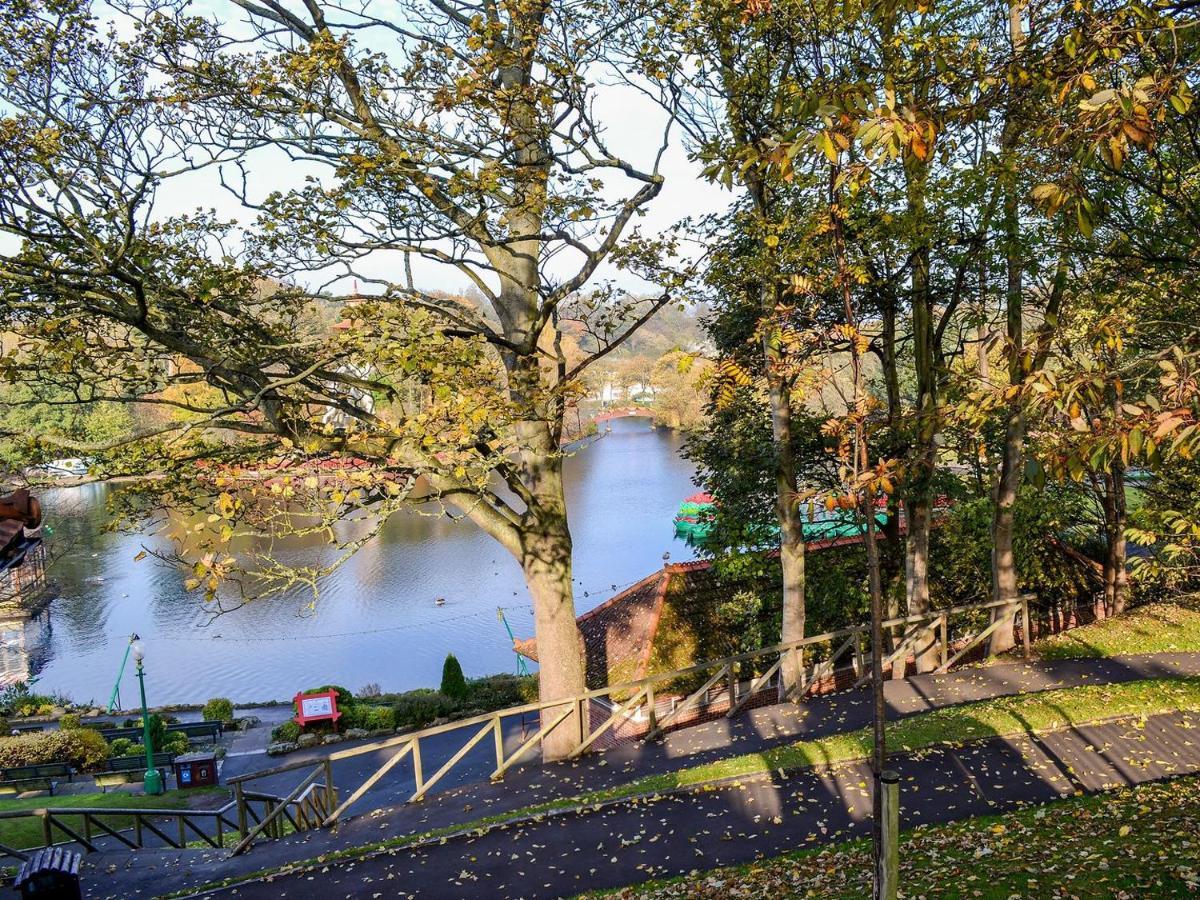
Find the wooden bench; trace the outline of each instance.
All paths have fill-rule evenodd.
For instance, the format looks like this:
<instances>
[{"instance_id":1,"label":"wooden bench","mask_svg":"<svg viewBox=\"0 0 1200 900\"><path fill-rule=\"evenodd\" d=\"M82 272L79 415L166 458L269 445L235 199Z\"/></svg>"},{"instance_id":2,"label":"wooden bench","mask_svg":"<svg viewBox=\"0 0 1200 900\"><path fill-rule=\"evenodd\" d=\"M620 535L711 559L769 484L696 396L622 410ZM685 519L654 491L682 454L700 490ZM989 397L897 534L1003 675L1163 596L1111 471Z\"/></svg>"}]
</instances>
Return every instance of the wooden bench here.
<instances>
[{"instance_id":1,"label":"wooden bench","mask_svg":"<svg viewBox=\"0 0 1200 900\"><path fill-rule=\"evenodd\" d=\"M181 733L186 735L189 739L201 737L208 737L211 742L215 743L223 732L225 724L219 721L200 721L202 722L183 723L168 725L166 729L167 733Z\"/></svg>"},{"instance_id":2,"label":"wooden bench","mask_svg":"<svg viewBox=\"0 0 1200 900\"><path fill-rule=\"evenodd\" d=\"M110 758L107 762L105 771L95 774L95 783L102 788L129 783L143 778L147 770L146 763L146 755L142 754ZM153 754L153 764L165 777L170 771L175 755L167 751Z\"/></svg>"},{"instance_id":3,"label":"wooden bench","mask_svg":"<svg viewBox=\"0 0 1200 900\"><path fill-rule=\"evenodd\" d=\"M44 731L45 727L44 723L35 723L31 724L15 725L12 728L12 734L19 734Z\"/></svg>"},{"instance_id":4,"label":"wooden bench","mask_svg":"<svg viewBox=\"0 0 1200 900\"><path fill-rule=\"evenodd\" d=\"M108 743L121 738L132 740L136 740L142 737L143 733L143 729L140 725L136 727L99 729L99 733Z\"/></svg>"},{"instance_id":5,"label":"wooden bench","mask_svg":"<svg viewBox=\"0 0 1200 900\"><path fill-rule=\"evenodd\" d=\"M18 793L25 790L40 789L48 790L53 796L55 786L60 779L72 780L74 773L68 764L53 763L9 768L0 770L0 793Z\"/></svg>"}]
</instances>

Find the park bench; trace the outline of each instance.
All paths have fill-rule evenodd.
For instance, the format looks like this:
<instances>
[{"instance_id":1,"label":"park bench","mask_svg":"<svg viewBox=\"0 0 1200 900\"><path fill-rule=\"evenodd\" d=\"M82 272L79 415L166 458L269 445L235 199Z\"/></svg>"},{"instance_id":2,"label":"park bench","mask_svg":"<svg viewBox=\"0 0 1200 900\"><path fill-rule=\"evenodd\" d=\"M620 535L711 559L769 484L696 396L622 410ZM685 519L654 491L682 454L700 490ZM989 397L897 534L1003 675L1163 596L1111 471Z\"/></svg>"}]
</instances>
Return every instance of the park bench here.
<instances>
[{"instance_id":1,"label":"park bench","mask_svg":"<svg viewBox=\"0 0 1200 900\"><path fill-rule=\"evenodd\" d=\"M187 735L189 739L203 737L208 737L211 742L215 743L223 732L224 724L219 721L200 721L202 722L183 723L168 725L166 729L167 733L181 733Z\"/></svg>"},{"instance_id":2,"label":"park bench","mask_svg":"<svg viewBox=\"0 0 1200 900\"><path fill-rule=\"evenodd\" d=\"M12 734L20 734L34 732L39 732L45 730L45 726L44 723L33 723L31 724L26 724L14 725L12 728Z\"/></svg>"},{"instance_id":3,"label":"park bench","mask_svg":"<svg viewBox=\"0 0 1200 900\"><path fill-rule=\"evenodd\" d=\"M114 757L107 760L105 771L99 772L94 776L96 784L102 788L129 783L143 778L147 769L145 753L137 755ZM168 752L153 753L153 766L165 775L169 773L175 756Z\"/></svg>"},{"instance_id":4,"label":"park bench","mask_svg":"<svg viewBox=\"0 0 1200 900\"><path fill-rule=\"evenodd\" d=\"M141 738L143 734L143 728L140 726L125 728L116 728L100 729L99 733L108 743L121 738L132 740L137 740Z\"/></svg>"},{"instance_id":5,"label":"park bench","mask_svg":"<svg viewBox=\"0 0 1200 900\"><path fill-rule=\"evenodd\" d=\"M8 768L0 770L0 793L18 793L25 790L40 789L48 790L52 795L57 781L63 779L71 782L74 772L68 764L52 763Z\"/></svg>"}]
</instances>

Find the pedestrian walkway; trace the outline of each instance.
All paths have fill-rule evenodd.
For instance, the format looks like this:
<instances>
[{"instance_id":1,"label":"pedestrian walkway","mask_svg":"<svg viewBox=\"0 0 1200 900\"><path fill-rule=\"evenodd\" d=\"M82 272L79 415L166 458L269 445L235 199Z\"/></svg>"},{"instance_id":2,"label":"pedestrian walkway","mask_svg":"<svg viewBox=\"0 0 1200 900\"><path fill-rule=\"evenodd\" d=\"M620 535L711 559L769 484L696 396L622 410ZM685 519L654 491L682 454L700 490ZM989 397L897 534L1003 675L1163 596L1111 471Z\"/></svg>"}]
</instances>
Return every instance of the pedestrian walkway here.
<instances>
[{"instance_id":1,"label":"pedestrian walkway","mask_svg":"<svg viewBox=\"0 0 1200 900\"><path fill-rule=\"evenodd\" d=\"M624 783L643 776L761 750L778 744L862 728L870 722L869 693L856 691L758 709L669 734L661 743L631 744L575 762L517 769L502 783L490 784L481 768L473 781L429 797L425 802L353 817L334 832L318 831L258 844L251 852L231 860L216 851L142 852L134 854L94 854L84 864L91 897L150 895L280 866L344 849L467 822L567 796ZM777 783L765 780L737 788L681 796L645 806L625 804L596 813L552 818L533 828L539 835L530 842L555 848L578 830L577 844L563 844L565 857L578 852L598 884L618 884L644 877L598 857L588 842L621 816L633 816L620 832L630 839L633 821L646 826L642 840L663 843L671 826L690 837L710 816L755 826L750 845L769 853L774 818L802 803L822 812L820 818L803 819L816 839L828 840L857 827L869 804L861 787L863 766L851 765L826 773L803 772ZM892 718L988 698L1083 685L1200 674L1200 654L1187 653L1105 659L1010 663L887 682L886 694ZM1062 784L1048 776L1051 756L1024 759L1020 741L992 741L966 752L928 751L904 762L903 774L915 787L906 801L919 820L933 821L936 808L972 816L992 802L1055 796ZM447 850L405 852L414 858L434 860L420 883L433 885L445 873L437 867L460 852L482 859L477 846L502 847L504 838L490 835L467 842L450 841ZM382 806L411 792L411 778L390 775L360 804L362 810ZM555 896L567 886L566 875L546 880L544 889L532 883L505 888L513 896ZM673 827L670 817L652 829L642 814L654 810L690 809ZM335 781L344 793L360 783L362 772L335 766ZM720 864L729 853L708 848L710 856L690 858L683 870ZM445 892L420 896L471 896L466 886L440 882ZM1179 753L1183 766L1200 765L1200 746ZM1122 762L1119 773L1130 783L1144 772ZM498 835L529 834L528 827L499 830ZM516 864L521 852L512 849L501 862ZM597 872L624 872L617 880L599 879ZM349 760L362 770L373 754ZM951 771L935 776L929 760ZM1078 755L1080 747L1063 745L1062 753ZM582 874L566 866L570 879ZM1026 797L1017 787L1030 784Z\"/></svg>"},{"instance_id":2,"label":"pedestrian walkway","mask_svg":"<svg viewBox=\"0 0 1200 900\"><path fill-rule=\"evenodd\" d=\"M376 896L426 898L555 898L757 860L805 847L869 834L871 770L865 762L824 772L804 771L785 778L763 778L732 787L665 797L655 802L617 805L601 812L558 816L534 823L496 829L484 835L280 877L209 896L248 898L372 898ZM1170 715L1129 722L1067 730L1029 739L993 740L968 746L894 758L891 765L901 774L901 813L904 828L1001 812L1023 803L1041 803L1073 794L1200 772L1200 748L1195 746L1197 717Z\"/></svg>"}]
</instances>

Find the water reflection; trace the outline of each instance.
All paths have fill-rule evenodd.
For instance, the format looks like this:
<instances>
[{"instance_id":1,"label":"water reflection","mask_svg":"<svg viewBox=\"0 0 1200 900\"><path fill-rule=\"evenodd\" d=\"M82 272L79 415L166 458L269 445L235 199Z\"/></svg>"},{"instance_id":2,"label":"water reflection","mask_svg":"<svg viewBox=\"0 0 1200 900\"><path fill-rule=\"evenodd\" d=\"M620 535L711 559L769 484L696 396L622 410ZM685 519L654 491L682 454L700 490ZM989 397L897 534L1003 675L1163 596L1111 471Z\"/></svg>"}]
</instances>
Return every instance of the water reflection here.
<instances>
[{"instance_id":1,"label":"water reflection","mask_svg":"<svg viewBox=\"0 0 1200 900\"><path fill-rule=\"evenodd\" d=\"M470 523L406 513L393 517L376 540L324 581L315 615L303 612L312 595L301 591L246 606L212 620L200 600L183 592L183 575L150 559L132 562L142 545L157 546L152 538L103 532L105 487L87 486L44 493L47 519L54 528L52 577L59 589L40 632L22 637L27 670L39 676L39 689L60 689L79 701L107 702L129 632L138 631L147 642L147 683L151 702L192 702L223 694L242 702L291 696L298 689L332 681L354 689L373 681L392 691L436 684L446 652L455 652L469 675L512 670L516 664L495 607L503 605L518 636L533 634L529 600L517 563ZM672 516L681 497L691 492L692 467L678 456L680 438L674 432L651 430L645 420L619 420L612 433L567 461L567 477L579 612L596 605L620 587L661 566L664 550L677 560L691 557L688 548L673 539ZM329 547L313 540L288 549L294 561L320 562Z\"/></svg>"}]
</instances>

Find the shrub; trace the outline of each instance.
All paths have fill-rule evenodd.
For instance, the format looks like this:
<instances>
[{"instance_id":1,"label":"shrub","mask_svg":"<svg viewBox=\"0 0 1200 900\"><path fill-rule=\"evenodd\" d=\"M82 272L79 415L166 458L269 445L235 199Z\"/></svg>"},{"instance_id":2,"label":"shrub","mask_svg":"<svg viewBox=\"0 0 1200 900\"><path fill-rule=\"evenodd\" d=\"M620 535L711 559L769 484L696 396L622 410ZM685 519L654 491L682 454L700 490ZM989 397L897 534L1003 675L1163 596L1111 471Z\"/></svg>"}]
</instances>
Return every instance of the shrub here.
<instances>
[{"instance_id":1,"label":"shrub","mask_svg":"<svg viewBox=\"0 0 1200 900\"><path fill-rule=\"evenodd\" d=\"M537 699L537 682L535 676L519 676L508 674L499 674L470 680L466 682L466 695L462 702L463 708L491 711L532 702Z\"/></svg>"},{"instance_id":2,"label":"shrub","mask_svg":"<svg viewBox=\"0 0 1200 900\"><path fill-rule=\"evenodd\" d=\"M274 728L271 733L271 738L272 742L296 742L301 734L301 728L295 721L287 721Z\"/></svg>"},{"instance_id":3,"label":"shrub","mask_svg":"<svg viewBox=\"0 0 1200 900\"><path fill-rule=\"evenodd\" d=\"M36 732L0 739L0 768L56 763L66 763L81 771L92 771L103 765L109 754L108 745L98 733L85 729Z\"/></svg>"},{"instance_id":4,"label":"shrub","mask_svg":"<svg viewBox=\"0 0 1200 900\"><path fill-rule=\"evenodd\" d=\"M60 717L59 722L59 727L65 730L81 728L81 720L78 714L67 713Z\"/></svg>"},{"instance_id":5,"label":"shrub","mask_svg":"<svg viewBox=\"0 0 1200 900\"><path fill-rule=\"evenodd\" d=\"M357 704L345 709L339 708L340 716L338 720L338 729L343 730L351 728L365 728L369 707ZM329 722L318 722L306 730L314 731L328 726Z\"/></svg>"},{"instance_id":6,"label":"shrub","mask_svg":"<svg viewBox=\"0 0 1200 900\"><path fill-rule=\"evenodd\" d=\"M189 739L185 734L177 732L167 733L162 744L155 744L154 748L156 752L168 752L176 755L187 753L190 747Z\"/></svg>"},{"instance_id":7,"label":"shrub","mask_svg":"<svg viewBox=\"0 0 1200 900\"><path fill-rule=\"evenodd\" d=\"M202 715L205 721L219 721L226 724L232 724L234 720L234 707L230 699L224 698L213 698L208 701L203 708Z\"/></svg>"},{"instance_id":8,"label":"shrub","mask_svg":"<svg viewBox=\"0 0 1200 900\"><path fill-rule=\"evenodd\" d=\"M444 695L454 700L462 701L467 694L466 681L460 664L454 654L448 654L444 663L440 691Z\"/></svg>"},{"instance_id":9,"label":"shrub","mask_svg":"<svg viewBox=\"0 0 1200 900\"><path fill-rule=\"evenodd\" d=\"M435 720L450 715L456 708L455 702L441 693L426 689L420 689L399 695L393 707L396 726L408 728L423 728Z\"/></svg>"},{"instance_id":10,"label":"shrub","mask_svg":"<svg viewBox=\"0 0 1200 900\"><path fill-rule=\"evenodd\" d=\"M149 717L149 730L151 743L155 752L159 751L164 747L167 737L166 727L167 723L163 717L157 714L151 714ZM142 725L141 719L136 724Z\"/></svg>"},{"instance_id":11,"label":"shrub","mask_svg":"<svg viewBox=\"0 0 1200 900\"><path fill-rule=\"evenodd\" d=\"M391 707L377 706L365 707L365 720L362 727L372 731L381 730L393 730L396 726L396 711Z\"/></svg>"},{"instance_id":12,"label":"shrub","mask_svg":"<svg viewBox=\"0 0 1200 900\"><path fill-rule=\"evenodd\" d=\"M7 718L0 717L0 737L9 736L12 732L12 728L11 724Z\"/></svg>"},{"instance_id":13,"label":"shrub","mask_svg":"<svg viewBox=\"0 0 1200 900\"><path fill-rule=\"evenodd\" d=\"M133 741L127 738L118 738L113 740L109 746L109 757L119 757L133 754L133 749L136 745Z\"/></svg>"},{"instance_id":14,"label":"shrub","mask_svg":"<svg viewBox=\"0 0 1200 900\"><path fill-rule=\"evenodd\" d=\"M16 682L0 689L0 710L9 715L27 716L49 714L55 706L71 706L70 698L62 694L56 693L45 695L33 693L26 682Z\"/></svg>"}]
</instances>

